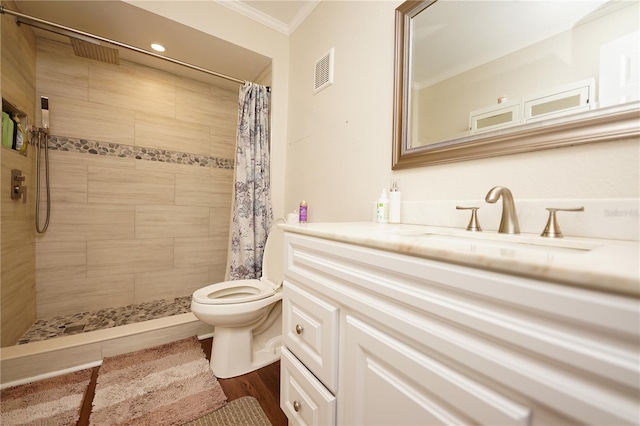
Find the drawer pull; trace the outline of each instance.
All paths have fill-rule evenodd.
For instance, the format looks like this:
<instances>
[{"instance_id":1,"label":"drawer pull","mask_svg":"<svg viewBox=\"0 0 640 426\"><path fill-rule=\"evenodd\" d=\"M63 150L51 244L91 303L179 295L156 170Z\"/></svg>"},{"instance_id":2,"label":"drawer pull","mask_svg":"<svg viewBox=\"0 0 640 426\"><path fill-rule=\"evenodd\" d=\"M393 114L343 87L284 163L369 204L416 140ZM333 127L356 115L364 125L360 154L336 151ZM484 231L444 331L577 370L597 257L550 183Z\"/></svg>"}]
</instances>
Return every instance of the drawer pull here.
<instances>
[{"instance_id":1,"label":"drawer pull","mask_svg":"<svg viewBox=\"0 0 640 426\"><path fill-rule=\"evenodd\" d=\"M300 410L301 406L300 401L299 403L296 399L296 401L293 401L293 405L294 411L298 412Z\"/></svg>"},{"instance_id":2,"label":"drawer pull","mask_svg":"<svg viewBox=\"0 0 640 426\"><path fill-rule=\"evenodd\" d=\"M296 333L299 335L303 332L304 329L302 325L298 324L297 324L295 328Z\"/></svg>"}]
</instances>

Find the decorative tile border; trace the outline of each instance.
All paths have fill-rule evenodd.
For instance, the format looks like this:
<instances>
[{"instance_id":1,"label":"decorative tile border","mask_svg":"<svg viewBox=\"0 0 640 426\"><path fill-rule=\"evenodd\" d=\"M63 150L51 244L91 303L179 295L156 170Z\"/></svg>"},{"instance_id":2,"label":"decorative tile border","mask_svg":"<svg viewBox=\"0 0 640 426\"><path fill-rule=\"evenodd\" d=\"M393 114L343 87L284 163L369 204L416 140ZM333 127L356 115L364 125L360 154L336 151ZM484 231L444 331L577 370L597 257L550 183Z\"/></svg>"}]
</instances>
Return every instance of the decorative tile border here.
<instances>
[{"instance_id":1,"label":"decorative tile border","mask_svg":"<svg viewBox=\"0 0 640 426\"><path fill-rule=\"evenodd\" d=\"M217 168L228 169L234 169L234 160L225 158L205 156L181 152L134 146L75 138L51 135L49 138L49 149L56 150L124 158L132 158L149 161Z\"/></svg>"}]
</instances>

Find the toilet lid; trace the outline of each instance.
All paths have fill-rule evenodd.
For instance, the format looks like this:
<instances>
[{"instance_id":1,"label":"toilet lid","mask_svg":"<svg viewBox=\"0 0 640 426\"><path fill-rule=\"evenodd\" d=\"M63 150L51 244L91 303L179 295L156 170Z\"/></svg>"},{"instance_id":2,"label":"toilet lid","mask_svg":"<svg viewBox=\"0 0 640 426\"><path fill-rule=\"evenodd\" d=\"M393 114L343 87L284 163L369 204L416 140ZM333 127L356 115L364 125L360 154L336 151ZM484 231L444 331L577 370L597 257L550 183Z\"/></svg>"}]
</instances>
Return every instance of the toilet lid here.
<instances>
[{"instance_id":1,"label":"toilet lid","mask_svg":"<svg viewBox=\"0 0 640 426\"><path fill-rule=\"evenodd\" d=\"M284 276L283 269L284 234L284 231L275 223L270 230L265 246L263 254L262 267L262 280L268 280L276 290L282 286Z\"/></svg>"},{"instance_id":2,"label":"toilet lid","mask_svg":"<svg viewBox=\"0 0 640 426\"><path fill-rule=\"evenodd\" d=\"M218 304L233 304L253 301L265 298L275 294L273 284L254 279L240 280L223 282L209 285L200 289L193 293L193 301L202 304L207 304L211 305Z\"/></svg>"}]
</instances>

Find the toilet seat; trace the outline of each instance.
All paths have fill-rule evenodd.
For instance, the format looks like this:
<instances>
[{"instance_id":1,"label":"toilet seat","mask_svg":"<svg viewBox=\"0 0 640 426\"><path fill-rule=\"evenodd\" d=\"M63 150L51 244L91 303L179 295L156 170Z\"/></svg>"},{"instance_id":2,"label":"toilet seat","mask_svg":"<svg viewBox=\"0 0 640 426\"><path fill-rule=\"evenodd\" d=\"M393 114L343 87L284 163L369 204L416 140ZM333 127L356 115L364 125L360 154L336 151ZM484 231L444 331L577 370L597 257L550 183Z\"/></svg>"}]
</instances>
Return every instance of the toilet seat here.
<instances>
[{"instance_id":1,"label":"toilet seat","mask_svg":"<svg viewBox=\"0 0 640 426\"><path fill-rule=\"evenodd\" d=\"M264 299L281 290L283 278L282 254L283 250L283 231L274 225L265 244L262 265L262 277L258 279L235 280L212 284L195 291L192 297L193 302L205 305L220 305L239 304Z\"/></svg>"},{"instance_id":2,"label":"toilet seat","mask_svg":"<svg viewBox=\"0 0 640 426\"><path fill-rule=\"evenodd\" d=\"M276 286L267 280L248 279L242 280L231 281L213 284L202 288L193 293L192 300L198 303L209 305L214 305L235 304L249 302L266 298L276 293Z\"/></svg>"}]
</instances>

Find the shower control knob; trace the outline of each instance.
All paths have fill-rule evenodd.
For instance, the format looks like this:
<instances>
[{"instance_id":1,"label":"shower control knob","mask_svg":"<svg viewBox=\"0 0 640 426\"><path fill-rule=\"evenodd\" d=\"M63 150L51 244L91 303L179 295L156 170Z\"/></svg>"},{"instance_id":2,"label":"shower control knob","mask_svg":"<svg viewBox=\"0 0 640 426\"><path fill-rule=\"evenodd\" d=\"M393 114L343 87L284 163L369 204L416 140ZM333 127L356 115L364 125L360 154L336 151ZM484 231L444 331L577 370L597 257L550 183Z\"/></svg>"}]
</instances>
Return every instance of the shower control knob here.
<instances>
[{"instance_id":1,"label":"shower control knob","mask_svg":"<svg viewBox=\"0 0 640 426\"><path fill-rule=\"evenodd\" d=\"M295 326L295 330L298 335L300 335L302 333L304 329L302 325L298 324Z\"/></svg>"},{"instance_id":2,"label":"shower control knob","mask_svg":"<svg viewBox=\"0 0 640 426\"><path fill-rule=\"evenodd\" d=\"M292 405L293 405L294 410L297 412L299 411L301 407L301 403L296 400L294 400Z\"/></svg>"}]
</instances>

